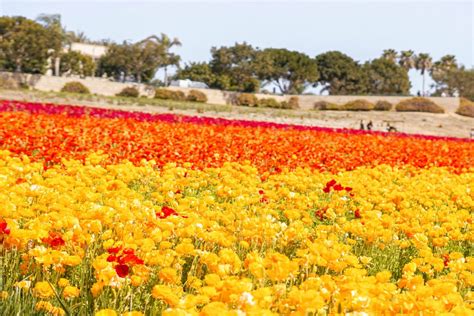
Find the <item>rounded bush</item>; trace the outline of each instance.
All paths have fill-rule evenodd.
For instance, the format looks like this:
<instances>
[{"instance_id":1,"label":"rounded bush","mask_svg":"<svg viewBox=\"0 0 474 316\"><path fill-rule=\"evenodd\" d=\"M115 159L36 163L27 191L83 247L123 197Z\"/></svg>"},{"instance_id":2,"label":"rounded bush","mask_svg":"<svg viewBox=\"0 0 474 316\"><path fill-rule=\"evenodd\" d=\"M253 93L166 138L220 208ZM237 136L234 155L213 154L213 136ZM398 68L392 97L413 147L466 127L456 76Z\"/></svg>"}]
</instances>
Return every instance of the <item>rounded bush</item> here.
<instances>
[{"instance_id":1,"label":"rounded bush","mask_svg":"<svg viewBox=\"0 0 474 316\"><path fill-rule=\"evenodd\" d=\"M360 99L352 101L351 101L347 103L343 106L344 110L353 111L369 111L374 109L374 104L366 100Z\"/></svg>"},{"instance_id":2,"label":"rounded bush","mask_svg":"<svg viewBox=\"0 0 474 316\"><path fill-rule=\"evenodd\" d=\"M325 101L318 101L314 103L313 108L316 110L343 110L343 107L339 105Z\"/></svg>"},{"instance_id":3,"label":"rounded bush","mask_svg":"<svg viewBox=\"0 0 474 316\"><path fill-rule=\"evenodd\" d=\"M159 99L181 101L186 100L186 96L185 95L182 91L178 90L172 90L160 88L155 90L155 98Z\"/></svg>"},{"instance_id":4,"label":"rounded bush","mask_svg":"<svg viewBox=\"0 0 474 316\"><path fill-rule=\"evenodd\" d=\"M380 101L377 101L374 107L374 110L377 111L389 111L391 110L393 105L390 102L382 100L378 100Z\"/></svg>"},{"instance_id":5,"label":"rounded bush","mask_svg":"<svg viewBox=\"0 0 474 316\"><path fill-rule=\"evenodd\" d=\"M456 112L457 114L470 117L474 117L474 102L464 98L461 98L459 107Z\"/></svg>"},{"instance_id":6,"label":"rounded bush","mask_svg":"<svg viewBox=\"0 0 474 316\"><path fill-rule=\"evenodd\" d=\"M278 108L282 107L281 106L280 102L273 98L263 98L259 100L258 101L258 106L261 107Z\"/></svg>"},{"instance_id":7,"label":"rounded bush","mask_svg":"<svg viewBox=\"0 0 474 316\"><path fill-rule=\"evenodd\" d=\"M206 103L208 99L206 94L200 91L196 90L190 90L186 99L188 101L204 103Z\"/></svg>"},{"instance_id":8,"label":"rounded bush","mask_svg":"<svg viewBox=\"0 0 474 316\"><path fill-rule=\"evenodd\" d=\"M122 89L120 93L116 94L116 96L123 97L128 97L135 98L139 97L139 92L137 88L133 87L126 87Z\"/></svg>"},{"instance_id":9,"label":"rounded bush","mask_svg":"<svg viewBox=\"0 0 474 316\"><path fill-rule=\"evenodd\" d=\"M421 97L415 97L399 102L396 106L396 111L403 112L418 112L439 113L444 113L444 109L432 101L428 99Z\"/></svg>"},{"instance_id":10,"label":"rounded bush","mask_svg":"<svg viewBox=\"0 0 474 316\"><path fill-rule=\"evenodd\" d=\"M258 104L258 100L256 96L254 94L246 93L241 93L243 94L239 94L236 99L236 104L242 106L255 106Z\"/></svg>"},{"instance_id":11,"label":"rounded bush","mask_svg":"<svg viewBox=\"0 0 474 316\"><path fill-rule=\"evenodd\" d=\"M79 82L75 81L71 82L69 82L65 84L61 90L61 92L73 93L84 94L90 94L90 92L88 88L86 86Z\"/></svg>"},{"instance_id":12,"label":"rounded bush","mask_svg":"<svg viewBox=\"0 0 474 316\"><path fill-rule=\"evenodd\" d=\"M285 101L281 102L281 108L286 109L298 109L299 107L299 98L295 96L293 96L287 101Z\"/></svg>"}]
</instances>

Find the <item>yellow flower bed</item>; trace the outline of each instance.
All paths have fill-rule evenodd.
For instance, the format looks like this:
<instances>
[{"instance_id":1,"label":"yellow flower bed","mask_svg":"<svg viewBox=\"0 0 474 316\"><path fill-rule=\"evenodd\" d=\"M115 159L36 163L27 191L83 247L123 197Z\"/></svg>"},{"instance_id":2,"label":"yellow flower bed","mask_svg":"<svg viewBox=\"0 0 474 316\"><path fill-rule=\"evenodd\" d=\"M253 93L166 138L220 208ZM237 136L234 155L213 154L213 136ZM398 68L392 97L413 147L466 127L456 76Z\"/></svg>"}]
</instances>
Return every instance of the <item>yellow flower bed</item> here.
<instances>
[{"instance_id":1,"label":"yellow flower bed","mask_svg":"<svg viewBox=\"0 0 474 316\"><path fill-rule=\"evenodd\" d=\"M4 151L0 155L0 216L10 231L1 235L2 292L0 305L3 315L43 313L49 315L199 315L263 315L282 314L305 315L346 313L391 314L472 314L474 305L474 252L473 248L474 172L455 174L443 168L419 169L412 167L396 168L383 165L332 174L300 169L263 177L254 166L227 162L223 167L194 170L188 166L180 167L170 164L158 169L151 160L138 166L125 162L115 165L100 165L105 155L91 155L85 164L74 160L65 161L45 171L42 164L30 162L28 157L17 158Z\"/></svg>"}]
</instances>

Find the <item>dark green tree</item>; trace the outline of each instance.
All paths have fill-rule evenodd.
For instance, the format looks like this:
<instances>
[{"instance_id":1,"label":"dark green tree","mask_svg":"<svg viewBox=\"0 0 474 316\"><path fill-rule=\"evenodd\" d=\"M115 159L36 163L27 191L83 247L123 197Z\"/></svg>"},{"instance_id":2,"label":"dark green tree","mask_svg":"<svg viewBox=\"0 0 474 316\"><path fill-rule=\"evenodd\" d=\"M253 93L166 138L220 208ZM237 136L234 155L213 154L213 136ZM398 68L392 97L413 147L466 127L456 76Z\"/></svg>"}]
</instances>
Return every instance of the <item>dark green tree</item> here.
<instances>
[{"instance_id":1,"label":"dark green tree","mask_svg":"<svg viewBox=\"0 0 474 316\"><path fill-rule=\"evenodd\" d=\"M61 55L60 64L60 70L62 74L67 73L72 75L87 76L93 76L95 72L95 63L92 57L84 55L79 52L73 51L68 52Z\"/></svg>"},{"instance_id":2,"label":"dark green tree","mask_svg":"<svg viewBox=\"0 0 474 316\"><path fill-rule=\"evenodd\" d=\"M137 82L149 82L154 76L164 59L165 51L164 47L157 41L155 37L150 37L142 41L133 44L126 42L119 44L112 44L109 46L106 54L100 58L98 65L98 74L101 75L105 73L119 79L123 76L133 76Z\"/></svg>"},{"instance_id":3,"label":"dark green tree","mask_svg":"<svg viewBox=\"0 0 474 316\"><path fill-rule=\"evenodd\" d=\"M364 64L363 69L366 74L368 79L367 86L367 90L369 94L378 95L408 95L411 84L406 70L394 62L384 58L378 58Z\"/></svg>"},{"instance_id":4,"label":"dark green tree","mask_svg":"<svg viewBox=\"0 0 474 316\"><path fill-rule=\"evenodd\" d=\"M50 43L51 37L46 28L34 21L21 17L0 17L0 57L2 61L0 64L3 70L21 72L41 74L44 73L47 67L47 63L52 51L56 48L56 43Z\"/></svg>"},{"instance_id":5,"label":"dark green tree","mask_svg":"<svg viewBox=\"0 0 474 316\"><path fill-rule=\"evenodd\" d=\"M448 81L453 74L453 71L458 70L458 67L456 59L454 55L445 55L439 60L434 63L430 70L430 74L434 82L432 86L435 90L434 94L437 95L445 94L449 96L453 95L455 91L455 87L448 85Z\"/></svg>"},{"instance_id":6,"label":"dark green tree","mask_svg":"<svg viewBox=\"0 0 474 316\"><path fill-rule=\"evenodd\" d=\"M219 48L213 47L211 51L212 58L209 64L212 72L216 77L216 79L213 87L225 90L248 92L254 92L258 90L260 86L260 83L256 76L254 65L254 62L258 51L245 42L241 44L237 43L234 46L228 47L223 46Z\"/></svg>"},{"instance_id":7,"label":"dark green tree","mask_svg":"<svg viewBox=\"0 0 474 316\"><path fill-rule=\"evenodd\" d=\"M216 82L216 77L212 71L208 63L202 62L192 62L185 65L183 68L179 69L174 77L176 79L189 79L193 81L197 81L206 83L209 87L213 87L216 85L215 80Z\"/></svg>"},{"instance_id":8,"label":"dark green tree","mask_svg":"<svg viewBox=\"0 0 474 316\"><path fill-rule=\"evenodd\" d=\"M319 76L316 61L305 54L295 51L290 51L286 49L279 49L269 48L258 53L254 63L254 67L260 80L265 84L272 83L276 85L283 94L299 94L303 93L307 86L312 85L318 80Z\"/></svg>"},{"instance_id":9,"label":"dark green tree","mask_svg":"<svg viewBox=\"0 0 474 316\"><path fill-rule=\"evenodd\" d=\"M367 89L367 77L359 64L350 57L338 51L330 51L316 56L316 62L319 73L319 79L318 84L323 85L323 91L328 91L330 95L344 95L365 94Z\"/></svg>"}]
</instances>

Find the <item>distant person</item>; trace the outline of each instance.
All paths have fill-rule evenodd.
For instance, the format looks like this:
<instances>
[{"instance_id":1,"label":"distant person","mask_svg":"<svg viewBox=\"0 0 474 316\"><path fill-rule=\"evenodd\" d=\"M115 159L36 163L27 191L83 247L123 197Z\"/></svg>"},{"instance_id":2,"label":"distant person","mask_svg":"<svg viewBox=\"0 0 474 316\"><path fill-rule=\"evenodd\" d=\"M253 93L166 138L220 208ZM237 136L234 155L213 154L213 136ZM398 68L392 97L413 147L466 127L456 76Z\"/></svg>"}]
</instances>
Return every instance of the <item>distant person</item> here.
<instances>
[{"instance_id":1,"label":"distant person","mask_svg":"<svg viewBox=\"0 0 474 316\"><path fill-rule=\"evenodd\" d=\"M372 121L369 121L368 125L367 123L367 130L370 130L368 131L372 130L373 125Z\"/></svg>"},{"instance_id":2,"label":"distant person","mask_svg":"<svg viewBox=\"0 0 474 316\"><path fill-rule=\"evenodd\" d=\"M472 128L470 132L470 138L473 139L474 139L474 128Z\"/></svg>"},{"instance_id":3,"label":"distant person","mask_svg":"<svg viewBox=\"0 0 474 316\"><path fill-rule=\"evenodd\" d=\"M365 128L365 127L362 119L360 122L360 130L364 130Z\"/></svg>"},{"instance_id":4,"label":"distant person","mask_svg":"<svg viewBox=\"0 0 474 316\"><path fill-rule=\"evenodd\" d=\"M417 96L420 97L421 95L421 93L418 89Z\"/></svg>"},{"instance_id":5,"label":"distant person","mask_svg":"<svg viewBox=\"0 0 474 316\"><path fill-rule=\"evenodd\" d=\"M390 132L397 132L397 129L393 126L389 125L391 124L389 122L387 125L387 131Z\"/></svg>"}]
</instances>

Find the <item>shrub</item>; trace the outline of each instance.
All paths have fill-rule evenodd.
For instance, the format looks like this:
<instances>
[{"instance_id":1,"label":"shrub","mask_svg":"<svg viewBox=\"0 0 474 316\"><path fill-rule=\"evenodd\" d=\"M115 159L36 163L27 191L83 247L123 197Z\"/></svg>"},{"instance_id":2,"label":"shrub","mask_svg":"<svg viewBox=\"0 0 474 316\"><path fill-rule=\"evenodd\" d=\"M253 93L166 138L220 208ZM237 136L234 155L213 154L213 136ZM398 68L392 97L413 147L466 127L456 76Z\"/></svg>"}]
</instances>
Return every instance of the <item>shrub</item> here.
<instances>
[{"instance_id":1,"label":"shrub","mask_svg":"<svg viewBox=\"0 0 474 316\"><path fill-rule=\"evenodd\" d=\"M464 98L461 98L459 107L456 112L457 114L470 117L474 117L474 102Z\"/></svg>"},{"instance_id":2,"label":"shrub","mask_svg":"<svg viewBox=\"0 0 474 316\"><path fill-rule=\"evenodd\" d=\"M281 102L281 108L286 109L298 109L299 107L299 98L295 96L291 97L290 98L288 101L285 101Z\"/></svg>"},{"instance_id":3,"label":"shrub","mask_svg":"<svg viewBox=\"0 0 474 316\"><path fill-rule=\"evenodd\" d=\"M69 82L65 84L61 90L61 92L73 93L84 94L90 94L90 92L88 88L86 86L79 82L75 81L71 82Z\"/></svg>"},{"instance_id":4,"label":"shrub","mask_svg":"<svg viewBox=\"0 0 474 316\"><path fill-rule=\"evenodd\" d=\"M344 110L353 111L369 111L374 109L374 104L373 104L366 100L360 99L356 99L358 100L351 101L347 103L343 106Z\"/></svg>"},{"instance_id":5,"label":"shrub","mask_svg":"<svg viewBox=\"0 0 474 316\"><path fill-rule=\"evenodd\" d=\"M444 109L432 101L428 99L421 97L415 97L399 102L396 106L396 111L403 112L419 112L440 113L444 113Z\"/></svg>"},{"instance_id":6,"label":"shrub","mask_svg":"<svg viewBox=\"0 0 474 316\"><path fill-rule=\"evenodd\" d=\"M160 99L169 100L182 101L186 99L185 95L182 91L178 90L172 90L160 88L155 90L155 98Z\"/></svg>"},{"instance_id":7,"label":"shrub","mask_svg":"<svg viewBox=\"0 0 474 316\"><path fill-rule=\"evenodd\" d=\"M380 101L377 101L374 107L374 110L377 111L390 111L392 108L392 104L390 102L382 100L378 100Z\"/></svg>"},{"instance_id":8,"label":"shrub","mask_svg":"<svg viewBox=\"0 0 474 316\"><path fill-rule=\"evenodd\" d=\"M206 103L208 99L207 98L206 94L200 91L196 90L190 90L188 95L186 99L188 101L197 102Z\"/></svg>"},{"instance_id":9,"label":"shrub","mask_svg":"<svg viewBox=\"0 0 474 316\"><path fill-rule=\"evenodd\" d=\"M259 100L258 101L258 106L261 107L278 108L282 107L281 106L281 105L276 99L272 98L263 98Z\"/></svg>"},{"instance_id":10,"label":"shrub","mask_svg":"<svg viewBox=\"0 0 474 316\"><path fill-rule=\"evenodd\" d=\"M258 104L258 100L256 96L254 94L246 93L241 93L243 94L239 94L236 99L236 104L242 106L255 106Z\"/></svg>"},{"instance_id":11,"label":"shrub","mask_svg":"<svg viewBox=\"0 0 474 316\"><path fill-rule=\"evenodd\" d=\"M344 108L342 106L332 103L325 101L318 101L314 103L314 109L317 110L343 110Z\"/></svg>"},{"instance_id":12,"label":"shrub","mask_svg":"<svg viewBox=\"0 0 474 316\"><path fill-rule=\"evenodd\" d=\"M123 97L127 97L136 98L139 96L139 92L137 88L133 87L126 87L122 89L120 93L116 94L116 96Z\"/></svg>"}]
</instances>

